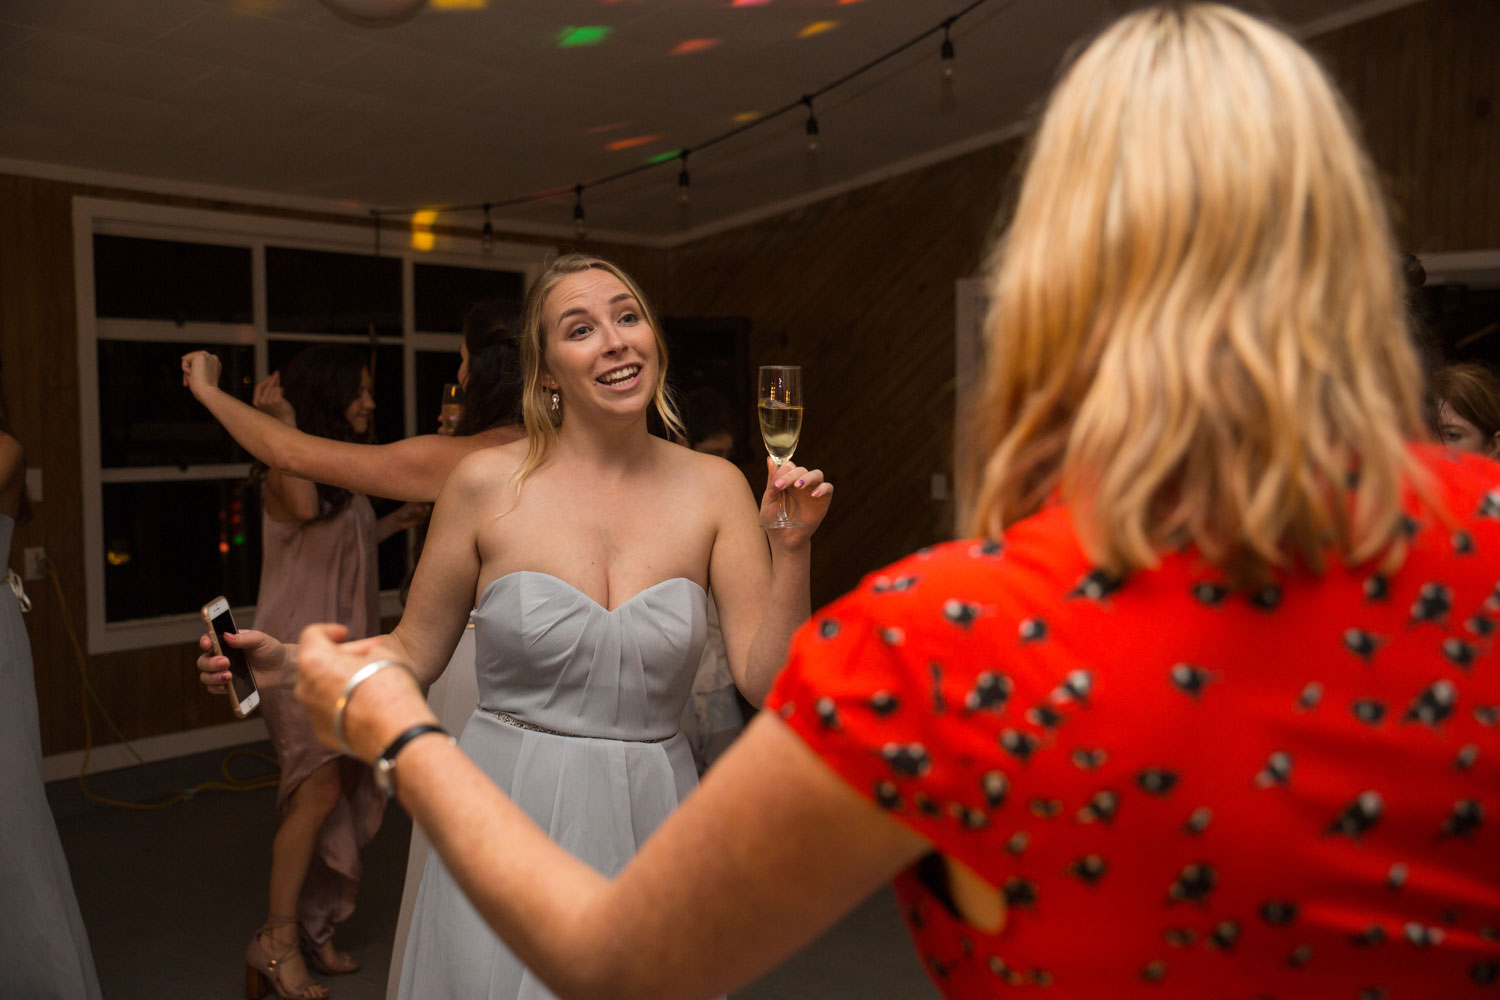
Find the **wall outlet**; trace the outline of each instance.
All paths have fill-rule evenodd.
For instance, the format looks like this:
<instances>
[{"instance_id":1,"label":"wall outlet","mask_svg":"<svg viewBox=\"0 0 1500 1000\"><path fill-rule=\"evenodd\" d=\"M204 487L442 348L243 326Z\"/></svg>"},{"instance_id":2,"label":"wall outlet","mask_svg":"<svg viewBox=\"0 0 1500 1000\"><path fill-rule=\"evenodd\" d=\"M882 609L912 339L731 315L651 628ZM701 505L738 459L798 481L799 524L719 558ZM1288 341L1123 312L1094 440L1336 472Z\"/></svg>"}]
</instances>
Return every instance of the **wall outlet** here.
<instances>
[{"instance_id":1,"label":"wall outlet","mask_svg":"<svg viewBox=\"0 0 1500 1000\"><path fill-rule=\"evenodd\" d=\"M47 560L44 548L39 547L24 548L23 557L24 580L29 581L37 581L45 578L47 565Z\"/></svg>"},{"instance_id":2,"label":"wall outlet","mask_svg":"<svg viewBox=\"0 0 1500 1000\"><path fill-rule=\"evenodd\" d=\"M43 484L42 469L37 467L29 467L26 471L25 483L27 495L32 503L39 503L43 501Z\"/></svg>"},{"instance_id":3,"label":"wall outlet","mask_svg":"<svg viewBox=\"0 0 1500 1000\"><path fill-rule=\"evenodd\" d=\"M931 475L930 484L930 495L932 500L937 501L943 501L947 499L949 494L947 474L941 473L935 473Z\"/></svg>"}]
</instances>

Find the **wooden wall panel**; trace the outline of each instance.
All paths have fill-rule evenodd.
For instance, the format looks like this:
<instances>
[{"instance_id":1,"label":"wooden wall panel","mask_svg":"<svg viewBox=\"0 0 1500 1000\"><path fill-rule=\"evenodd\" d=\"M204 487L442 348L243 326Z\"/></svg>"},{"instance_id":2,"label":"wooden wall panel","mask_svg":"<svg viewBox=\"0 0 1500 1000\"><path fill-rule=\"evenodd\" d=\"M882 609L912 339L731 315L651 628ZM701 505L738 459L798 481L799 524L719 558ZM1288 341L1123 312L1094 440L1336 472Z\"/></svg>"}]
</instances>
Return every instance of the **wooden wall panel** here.
<instances>
[{"instance_id":1,"label":"wooden wall panel","mask_svg":"<svg viewBox=\"0 0 1500 1000\"><path fill-rule=\"evenodd\" d=\"M1372 155L1387 184L1392 199L1397 232L1404 248L1417 252L1476 250L1500 247L1500 111L1495 106L1500 95L1500 59L1495 58L1494 43L1500 36L1500 4L1492 0L1432 0L1400 9L1313 40L1309 46L1321 56L1345 94L1361 124Z\"/></svg>"},{"instance_id":2,"label":"wooden wall panel","mask_svg":"<svg viewBox=\"0 0 1500 1000\"><path fill-rule=\"evenodd\" d=\"M952 506L929 499L930 474L950 471L955 280L978 272L1012 179L1018 144L1009 143L669 251L585 244L617 260L638 278L664 315L748 317L752 322L752 363L797 362L807 367L808 423L800 456L824 465L840 486L832 520L815 544L815 600L831 600L869 570L948 533ZM1495 108L1500 64L1489 51L1500 34L1500 4L1492 0L1429 0L1320 37L1311 43L1344 89L1393 196L1402 245L1423 252L1500 247L1500 139ZM74 195L121 198L317 221L348 222L347 218L0 175L0 358L15 421L35 464L45 469L47 498L15 546L44 545L58 567L71 620L81 629L83 606L77 380L70 203ZM91 681L128 737L155 735L226 721L221 702L201 695L189 669L191 649L165 648L89 658ZM83 745L78 670L51 585L33 585L32 632L45 753L63 752ZM506 236L518 242L546 243L534 237Z\"/></svg>"}]
</instances>

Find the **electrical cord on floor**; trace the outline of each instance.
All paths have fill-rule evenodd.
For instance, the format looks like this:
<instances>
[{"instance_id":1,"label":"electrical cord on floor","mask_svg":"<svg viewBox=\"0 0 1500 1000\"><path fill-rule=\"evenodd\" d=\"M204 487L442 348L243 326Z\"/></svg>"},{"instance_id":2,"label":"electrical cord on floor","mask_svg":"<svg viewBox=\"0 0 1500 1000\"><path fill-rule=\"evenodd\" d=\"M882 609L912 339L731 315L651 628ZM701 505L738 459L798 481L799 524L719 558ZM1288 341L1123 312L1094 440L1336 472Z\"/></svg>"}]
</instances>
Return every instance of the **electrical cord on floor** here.
<instances>
[{"instance_id":1,"label":"electrical cord on floor","mask_svg":"<svg viewBox=\"0 0 1500 1000\"><path fill-rule=\"evenodd\" d=\"M220 768L223 780L205 781L155 802L137 802L110 798L93 792L87 785L88 764L93 750L93 725L89 708L90 698L109 728L131 756L150 772L150 766L121 732L90 682L87 673L87 657L73 627L59 577L48 559L45 563L45 570L57 595L60 617L75 653L81 684L80 705L85 728L84 754L78 777L79 788L87 800L111 807L142 810L160 810L191 799L200 791L249 792L279 785L279 762L275 758L261 752L244 748L233 749L221 759ZM247 779L235 777L230 771L230 761L239 756L248 756L270 764L278 769L278 773Z\"/></svg>"}]
</instances>

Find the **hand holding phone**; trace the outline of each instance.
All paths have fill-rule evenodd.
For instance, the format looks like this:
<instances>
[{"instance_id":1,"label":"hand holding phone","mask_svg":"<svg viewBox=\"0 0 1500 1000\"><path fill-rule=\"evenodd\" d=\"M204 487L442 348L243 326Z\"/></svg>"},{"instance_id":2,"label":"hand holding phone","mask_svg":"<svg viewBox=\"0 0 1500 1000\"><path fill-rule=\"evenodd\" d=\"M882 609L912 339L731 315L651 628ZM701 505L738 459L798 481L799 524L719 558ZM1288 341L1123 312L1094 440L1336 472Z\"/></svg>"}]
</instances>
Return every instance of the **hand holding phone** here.
<instances>
[{"instance_id":1,"label":"hand holding phone","mask_svg":"<svg viewBox=\"0 0 1500 1000\"><path fill-rule=\"evenodd\" d=\"M223 639L224 635L237 632L227 599L221 595L202 607L202 613L214 655L223 656L229 660L231 677L228 693L235 715L243 719L259 704L260 696L253 674L243 651L226 643Z\"/></svg>"}]
</instances>

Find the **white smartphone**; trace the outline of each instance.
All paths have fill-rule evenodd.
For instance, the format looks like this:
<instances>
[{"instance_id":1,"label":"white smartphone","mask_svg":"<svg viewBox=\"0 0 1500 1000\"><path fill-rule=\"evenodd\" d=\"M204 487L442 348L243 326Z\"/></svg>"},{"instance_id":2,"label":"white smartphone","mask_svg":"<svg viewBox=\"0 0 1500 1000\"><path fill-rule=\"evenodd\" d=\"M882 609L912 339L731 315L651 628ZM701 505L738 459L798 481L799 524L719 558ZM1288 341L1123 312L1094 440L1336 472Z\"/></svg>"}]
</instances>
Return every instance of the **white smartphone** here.
<instances>
[{"instance_id":1,"label":"white smartphone","mask_svg":"<svg viewBox=\"0 0 1500 1000\"><path fill-rule=\"evenodd\" d=\"M260 695L255 680L242 650L230 646L222 640L223 635L237 632L227 599L221 595L202 607L202 614L215 655L225 656L230 662L231 681L228 694L236 716L242 718L247 716L259 705Z\"/></svg>"}]
</instances>

